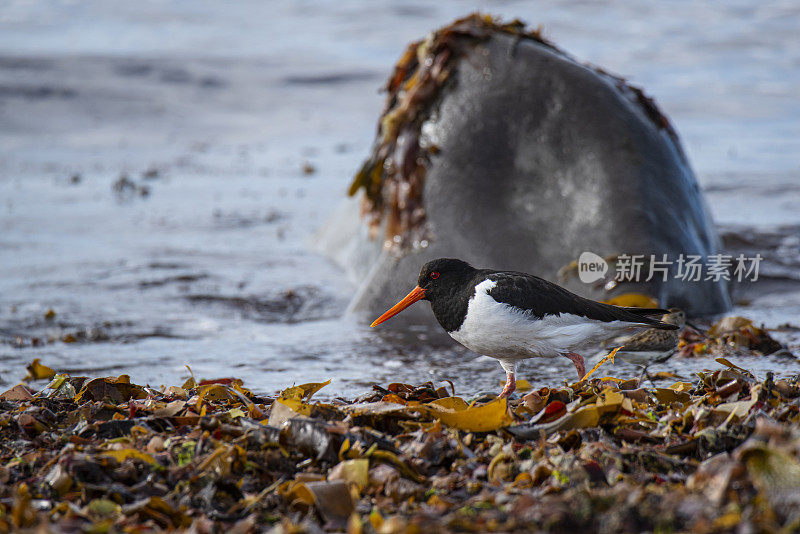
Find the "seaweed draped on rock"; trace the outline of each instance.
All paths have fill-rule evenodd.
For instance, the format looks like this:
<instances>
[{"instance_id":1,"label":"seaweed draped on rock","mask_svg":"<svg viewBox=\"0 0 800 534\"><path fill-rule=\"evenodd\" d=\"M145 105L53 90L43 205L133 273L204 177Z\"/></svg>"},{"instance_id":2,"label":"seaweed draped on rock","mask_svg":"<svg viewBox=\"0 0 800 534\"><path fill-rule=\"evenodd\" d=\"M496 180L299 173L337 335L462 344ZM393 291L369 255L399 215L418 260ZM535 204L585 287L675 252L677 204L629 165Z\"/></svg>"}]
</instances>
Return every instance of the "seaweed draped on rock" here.
<instances>
[{"instance_id":1,"label":"seaweed draped on rock","mask_svg":"<svg viewBox=\"0 0 800 534\"><path fill-rule=\"evenodd\" d=\"M387 102L373 150L350 189L362 206L360 211L352 201L342 206L319 236L319 247L345 269L361 288L350 305L351 311L381 312L408 292L424 262L437 257L459 257L478 267L521 270L555 281L560 270L586 250L607 258L622 254L665 255L674 263L681 254L708 257L717 253L718 238L695 177L673 128L651 100L621 79L579 63L534 33L525 33L520 22L501 25L484 16L471 15L410 46L389 81ZM731 306L725 280L689 282L676 277L675 262L665 282L659 274L647 283L648 265L642 268L641 282L613 284L583 284L575 277L560 281L575 292L593 298L606 298L618 292L638 291L657 297L663 306L678 306L695 315L723 312ZM417 317L431 317L426 307L416 307ZM605 279L614 278L613 264Z\"/></svg>"}]
</instances>

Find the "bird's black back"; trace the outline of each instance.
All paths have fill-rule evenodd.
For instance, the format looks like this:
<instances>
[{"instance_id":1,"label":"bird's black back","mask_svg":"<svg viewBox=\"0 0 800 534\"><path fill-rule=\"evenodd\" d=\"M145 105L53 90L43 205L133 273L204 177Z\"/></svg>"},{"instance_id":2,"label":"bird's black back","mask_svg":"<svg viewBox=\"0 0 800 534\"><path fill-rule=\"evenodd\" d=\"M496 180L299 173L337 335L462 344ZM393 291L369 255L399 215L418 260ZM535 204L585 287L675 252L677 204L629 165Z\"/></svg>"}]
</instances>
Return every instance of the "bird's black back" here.
<instances>
[{"instance_id":1,"label":"bird's black back","mask_svg":"<svg viewBox=\"0 0 800 534\"><path fill-rule=\"evenodd\" d=\"M641 324L664 330L676 330L677 326L662 322L647 316L666 314L668 310L644 308L626 308L598 302L581 297L557 285L530 274L511 271L480 270L476 275L482 279L487 278L496 282L496 286L489 291L490 296L496 300L528 312L531 316L541 319L548 315L567 313L605 322L620 321Z\"/></svg>"}]
</instances>

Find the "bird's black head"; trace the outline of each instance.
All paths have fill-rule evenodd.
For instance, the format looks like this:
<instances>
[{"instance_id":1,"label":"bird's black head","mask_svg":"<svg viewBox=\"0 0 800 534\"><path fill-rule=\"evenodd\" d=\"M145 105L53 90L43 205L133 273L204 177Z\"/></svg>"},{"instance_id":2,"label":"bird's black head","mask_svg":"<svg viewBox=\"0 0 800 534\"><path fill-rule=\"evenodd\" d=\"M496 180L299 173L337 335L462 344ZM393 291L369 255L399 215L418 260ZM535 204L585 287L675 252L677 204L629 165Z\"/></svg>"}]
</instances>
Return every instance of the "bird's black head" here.
<instances>
[{"instance_id":1,"label":"bird's black head","mask_svg":"<svg viewBox=\"0 0 800 534\"><path fill-rule=\"evenodd\" d=\"M373 322L371 326L375 326L389 319L415 302L425 299L432 302L435 313L436 302L443 302L442 297L452 296L459 288L461 283L467 280L475 273L475 269L465 262L457 259L437 259L426 263L422 268L418 280L418 284L408 295Z\"/></svg>"},{"instance_id":2,"label":"bird's black head","mask_svg":"<svg viewBox=\"0 0 800 534\"><path fill-rule=\"evenodd\" d=\"M449 258L440 258L426 263L421 269L417 286L425 290L425 300L432 300L439 295L450 293L453 287L471 277L475 271L473 267L462 260Z\"/></svg>"}]
</instances>

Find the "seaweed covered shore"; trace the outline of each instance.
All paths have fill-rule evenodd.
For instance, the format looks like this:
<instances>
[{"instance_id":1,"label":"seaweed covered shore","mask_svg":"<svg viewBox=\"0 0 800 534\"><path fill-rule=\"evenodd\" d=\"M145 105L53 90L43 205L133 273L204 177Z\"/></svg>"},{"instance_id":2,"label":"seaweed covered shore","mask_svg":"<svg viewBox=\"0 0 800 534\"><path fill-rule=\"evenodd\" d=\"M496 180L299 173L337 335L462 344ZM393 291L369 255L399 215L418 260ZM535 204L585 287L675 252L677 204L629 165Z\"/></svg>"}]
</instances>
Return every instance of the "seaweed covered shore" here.
<instances>
[{"instance_id":1,"label":"seaweed covered shore","mask_svg":"<svg viewBox=\"0 0 800 534\"><path fill-rule=\"evenodd\" d=\"M113 532L188 530L195 532L411 532L562 531L573 528L589 532L788 532L800 529L800 378L758 377L721 356L691 382L653 376L658 384L608 377L526 391L518 398L461 399L449 386L393 384L378 386L354 400L316 401L313 396L328 383L293 385L272 398L252 393L240 379L188 380L183 385L156 388L133 384L127 376L87 378L59 374L35 360L28 368L31 379L50 380L37 389L21 383L0 396L0 531Z\"/></svg>"}]
</instances>

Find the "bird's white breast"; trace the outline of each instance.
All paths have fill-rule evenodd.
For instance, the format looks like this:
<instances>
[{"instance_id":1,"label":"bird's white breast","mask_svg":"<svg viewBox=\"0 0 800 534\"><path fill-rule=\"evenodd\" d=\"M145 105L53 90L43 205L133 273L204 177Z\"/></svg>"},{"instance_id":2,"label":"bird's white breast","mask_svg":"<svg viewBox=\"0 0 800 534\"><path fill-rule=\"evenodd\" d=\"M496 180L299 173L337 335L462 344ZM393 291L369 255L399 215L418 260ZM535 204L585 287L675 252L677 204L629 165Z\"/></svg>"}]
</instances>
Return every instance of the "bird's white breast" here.
<instances>
[{"instance_id":1,"label":"bird's white breast","mask_svg":"<svg viewBox=\"0 0 800 534\"><path fill-rule=\"evenodd\" d=\"M569 352L577 352L588 346L632 326L621 321L605 322L567 313L548 315L540 319L525 311L495 300L488 293L498 282L486 280L476 285L475 293L469 302L466 317L459 329L450 333L451 337L471 350L481 354L506 360L516 360L539 356L555 356Z\"/></svg>"}]
</instances>

